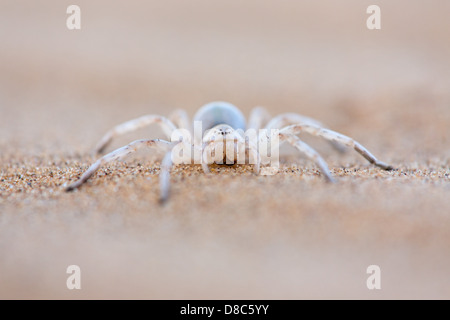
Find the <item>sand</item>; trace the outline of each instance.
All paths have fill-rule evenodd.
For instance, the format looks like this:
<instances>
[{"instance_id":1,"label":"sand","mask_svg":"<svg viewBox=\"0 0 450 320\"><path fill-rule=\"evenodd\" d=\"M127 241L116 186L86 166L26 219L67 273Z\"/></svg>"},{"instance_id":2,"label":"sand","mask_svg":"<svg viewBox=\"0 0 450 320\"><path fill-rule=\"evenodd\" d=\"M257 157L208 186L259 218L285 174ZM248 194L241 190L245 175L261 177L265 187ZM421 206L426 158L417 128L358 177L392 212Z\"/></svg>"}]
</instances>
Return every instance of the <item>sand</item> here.
<instances>
[{"instance_id":1,"label":"sand","mask_svg":"<svg viewBox=\"0 0 450 320\"><path fill-rule=\"evenodd\" d=\"M339 6L332 1L312 2L221 2L197 1L189 5L182 1L117 4L100 1L77 1L82 10L82 30L69 31L65 26L67 4L47 0L30 3L23 1L5 2L0 13L0 211L0 299L311 299L450 298L450 144L448 128L450 124L450 55L448 5L436 0L424 7L418 2L411 2L407 11L400 3L381 2L383 22L381 31L368 31L365 25L367 3L352 1ZM376 168L351 149L342 155L318 139L301 136L324 156L337 183L327 184L317 167L290 147L282 150L280 173L272 176L255 176L251 166L214 166L210 175L205 175L200 166L178 165L171 171L171 197L163 207L158 202L158 176L161 157L148 151L101 168L82 188L67 194L63 188L77 179L96 158L91 149L111 126L147 113L166 115L178 108L186 109L190 116L204 103L222 99L238 105L247 117L252 107L262 105L274 115L283 112L297 112L319 119L335 130L353 137L382 160L396 167L392 172ZM108 151L139 138L163 138L161 131L152 127L115 139ZM66 285L68 265L78 265L81 270L81 290L69 290ZM370 264L381 268L381 290L368 290L366 283Z\"/></svg>"}]
</instances>

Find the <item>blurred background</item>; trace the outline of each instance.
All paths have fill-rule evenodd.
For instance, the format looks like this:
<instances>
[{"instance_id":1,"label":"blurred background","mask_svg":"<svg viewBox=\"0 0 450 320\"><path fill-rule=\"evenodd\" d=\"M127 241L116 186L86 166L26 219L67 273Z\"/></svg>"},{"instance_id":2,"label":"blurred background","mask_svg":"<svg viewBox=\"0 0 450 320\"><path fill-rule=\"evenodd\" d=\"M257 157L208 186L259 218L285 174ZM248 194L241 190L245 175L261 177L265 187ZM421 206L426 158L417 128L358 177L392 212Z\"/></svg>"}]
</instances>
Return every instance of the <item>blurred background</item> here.
<instances>
[{"instance_id":1,"label":"blurred background","mask_svg":"<svg viewBox=\"0 0 450 320\"><path fill-rule=\"evenodd\" d=\"M416 175L419 181L384 186L377 180L358 188L359 181L344 184L348 194L339 194L343 190L323 188L321 181L311 185L293 179L258 182L268 188L268 194L253 192L246 198L232 199L247 182L224 177L223 184L231 184L230 198L220 195L181 196L169 208L154 207L155 189L141 187L132 197L128 192L126 198L104 189L93 195L67 196L58 189L65 179L54 183L51 196L47 185L30 195L21 193L13 183L0 188L0 251L4 261L0 263L0 297L51 298L245 298L450 297L448 282L448 231L448 172L450 155L448 127L450 123L450 2L445 0L418 1L313 0L210 0L122 1L0 0L0 157L3 181L39 167L48 171L69 170L77 160L84 165L90 164L89 152L105 131L121 122L149 113L167 115L176 108L186 109L191 116L203 104L220 99L239 106L247 116L254 106L266 106L271 113L296 112L317 118L336 130L356 138L383 160L402 167L406 175ZM394 285L375 296L357 283L365 283L365 267L377 259L392 267L386 276ZM77 293L65 289L65 265L78 264L89 266L85 279L92 282ZM351 152L343 156L324 150L332 168L366 163ZM66 8L73 3L81 7L81 30L68 30ZM368 30L366 8L373 3L381 7L381 30ZM116 140L115 148L136 138L159 136L158 129L148 129ZM176 190L216 190L213 180L198 186L194 177ZM285 212L281 222L272 220L277 212ZM271 195L285 199L268 203ZM367 259L369 252L379 254L376 259ZM109 283L110 279L117 279L118 288ZM295 273L304 266L302 277ZM279 192L269 192L275 184ZM133 183L126 179L117 184ZM375 245L382 238L385 245Z\"/></svg>"},{"instance_id":2,"label":"blurred background","mask_svg":"<svg viewBox=\"0 0 450 320\"><path fill-rule=\"evenodd\" d=\"M78 1L81 11L81 30L68 30L66 26L66 9L72 1L0 1L1 5L1 93L1 135L3 143L22 135L18 142L28 149L30 141L36 146L36 137L41 137L40 145L60 143L69 150L100 134L113 125L148 112L166 115L175 108L185 108L192 114L203 104L216 100L226 100L240 107L247 115L252 106L263 105L275 112L295 111L319 118L336 128L342 128L360 119L354 118L353 112L370 115L369 119L380 117L381 126L404 126L402 119L408 120L426 109L435 122L443 117L430 98L439 99L447 92L450 72L449 59L450 50L448 13L450 5L447 1L431 1L425 5L420 1L380 1L382 30L368 30L366 9L373 1L242 1L148 1L144 4L139 1ZM56 138L69 129L79 133L61 141ZM416 109L408 99L422 102ZM383 110L383 116L377 115L377 109ZM371 132L380 132L376 126ZM43 126L47 135L42 136Z\"/></svg>"}]
</instances>

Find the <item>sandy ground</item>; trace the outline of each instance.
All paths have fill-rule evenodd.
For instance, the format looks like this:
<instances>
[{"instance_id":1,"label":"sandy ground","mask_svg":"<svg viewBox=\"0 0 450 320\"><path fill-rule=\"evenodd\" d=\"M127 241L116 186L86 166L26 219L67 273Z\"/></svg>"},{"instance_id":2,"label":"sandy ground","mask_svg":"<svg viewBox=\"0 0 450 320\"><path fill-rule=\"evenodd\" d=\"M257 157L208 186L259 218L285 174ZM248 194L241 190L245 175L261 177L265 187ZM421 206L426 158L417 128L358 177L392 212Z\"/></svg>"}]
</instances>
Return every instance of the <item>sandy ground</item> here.
<instances>
[{"instance_id":1,"label":"sandy ground","mask_svg":"<svg viewBox=\"0 0 450 320\"><path fill-rule=\"evenodd\" d=\"M450 135L450 40L449 2L439 1L376 1L382 9L382 30L370 31L365 27L367 1L222 1L128 1L120 5L106 1L76 1L82 11L82 30L69 31L65 25L67 1L0 1L0 299L57 299L99 298L152 299L299 299L332 298L345 299L450 298ZM240 107L247 116L254 105L266 106L271 113L296 112L320 119L331 128L355 138L385 162L393 164L397 170L387 172L374 167L352 150L340 155L318 139L304 138L324 156L338 182L327 185L315 165L287 147L283 152L280 172L273 176L255 176L249 166L215 167L212 175L204 175L199 166L176 166L172 172L172 197L164 207L158 204L159 161L148 151L101 169L81 190L66 194L63 187L81 175L94 158L90 151L109 128L121 122L148 113L167 115L177 108L185 108L191 116L203 103L224 99ZM109 150L138 138L163 137L157 128L134 132L114 141ZM81 267L81 290L66 289L67 267L74 264ZM367 290L367 266L378 265L381 269L381 290Z\"/></svg>"}]
</instances>

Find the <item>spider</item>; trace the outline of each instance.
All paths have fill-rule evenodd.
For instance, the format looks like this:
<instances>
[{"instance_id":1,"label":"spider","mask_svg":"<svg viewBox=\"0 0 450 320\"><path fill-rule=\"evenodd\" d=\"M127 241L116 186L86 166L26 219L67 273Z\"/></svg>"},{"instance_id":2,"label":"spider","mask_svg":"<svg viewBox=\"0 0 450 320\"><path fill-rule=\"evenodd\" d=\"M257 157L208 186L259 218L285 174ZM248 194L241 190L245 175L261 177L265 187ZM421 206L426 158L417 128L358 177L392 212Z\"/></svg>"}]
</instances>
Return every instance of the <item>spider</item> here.
<instances>
[{"instance_id":1,"label":"spider","mask_svg":"<svg viewBox=\"0 0 450 320\"><path fill-rule=\"evenodd\" d=\"M269 144L273 153L286 141L314 162L320 169L326 180L330 182L335 182L325 161L314 149L300 139L297 135L302 132L323 138L331 143L335 147L342 150L343 146L352 147L371 163L385 170L393 170L392 166L380 161L363 146L352 138L326 128L317 120L295 113L283 113L271 119L267 111L261 107L254 108L251 112L248 123L240 110L235 106L227 102L218 101L206 104L198 110L194 117L194 123L190 123L187 113L183 110L176 110L168 118L158 115L145 115L118 125L106 133L96 146L95 150L96 154L102 153L114 137L157 123L170 140L154 139L136 140L127 145L109 153L100 158L87 169L78 180L67 187L65 191L71 191L79 187L87 181L101 166L113 161L121 159L144 147L149 148L154 148L165 151L165 155L162 160L159 177L160 185L160 202L164 202L169 198L170 170L174 163L174 154L178 155L176 163L201 163L204 172L208 173L210 164L242 164L248 158L257 174L261 173L260 164L268 164L268 155L263 156L258 147L263 141ZM249 139L242 130L263 132L255 139ZM184 147L183 152L179 152L180 147Z\"/></svg>"}]
</instances>

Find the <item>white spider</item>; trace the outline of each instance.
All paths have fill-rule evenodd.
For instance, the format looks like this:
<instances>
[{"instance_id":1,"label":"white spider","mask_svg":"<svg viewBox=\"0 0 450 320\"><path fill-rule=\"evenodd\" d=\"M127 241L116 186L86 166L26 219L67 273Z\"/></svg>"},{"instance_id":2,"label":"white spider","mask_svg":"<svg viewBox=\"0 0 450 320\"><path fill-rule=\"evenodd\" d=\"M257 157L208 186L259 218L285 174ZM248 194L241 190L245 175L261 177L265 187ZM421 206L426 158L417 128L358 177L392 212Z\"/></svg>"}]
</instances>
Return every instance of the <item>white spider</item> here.
<instances>
[{"instance_id":1,"label":"white spider","mask_svg":"<svg viewBox=\"0 0 450 320\"><path fill-rule=\"evenodd\" d=\"M170 177L169 173L174 161L174 149L179 151L179 147L183 147L183 154L177 159L178 163L201 163L204 171L209 172L208 165L215 163L221 164L246 163L238 160L243 156L254 164L255 173L260 173L260 164L267 164L268 160L267 156L261 157L262 153L258 147L263 142L268 142L271 146L271 150L278 150L280 144L287 142L315 162L327 180L333 182L334 180L325 161L314 149L299 139L296 135L303 132L326 139L338 148L345 146L352 147L371 163L386 170L392 170L393 167L380 161L358 142L351 138L326 128L317 120L294 113L283 113L271 119L265 109L257 107L252 110L247 124L244 116L238 108L228 102L212 102L199 109L195 115L192 126L185 110L177 110L168 118L158 115L147 115L121 124L108 131L95 148L96 153L101 153L114 137L139 129L154 123L159 124L164 132L171 141L159 139L143 140L137 140L102 157L89 167L80 179L67 187L65 191L71 191L79 187L91 177L102 165L125 157L143 147L162 149L166 152L161 164L160 175L160 200L163 202L168 199ZM249 141L243 130L252 130L266 133L258 136L257 141ZM196 124L201 124L201 131L199 135L194 128ZM276 139L269 142L271 136L268 131L276 133Z\"/></svg>"}]
</instances>

